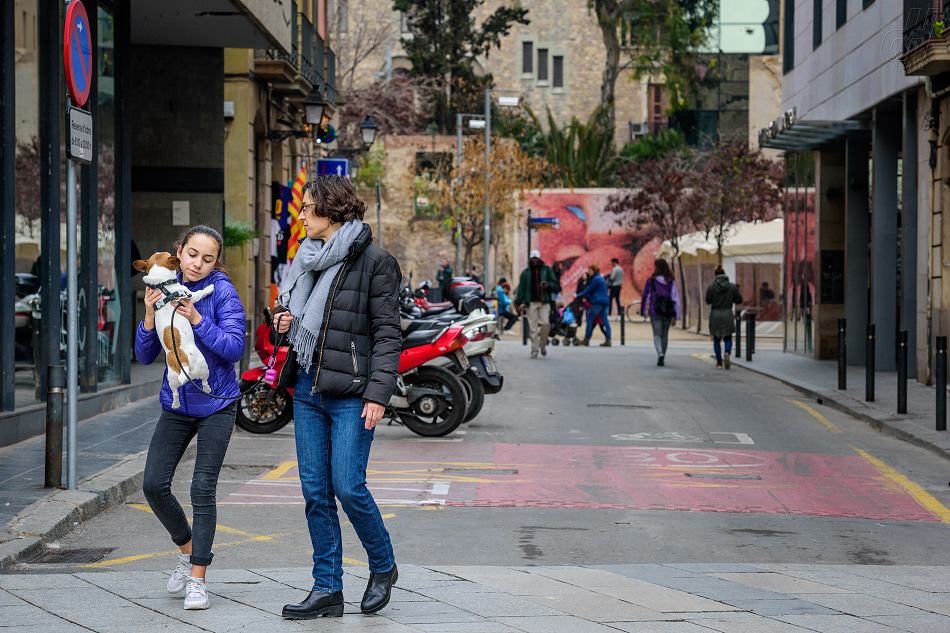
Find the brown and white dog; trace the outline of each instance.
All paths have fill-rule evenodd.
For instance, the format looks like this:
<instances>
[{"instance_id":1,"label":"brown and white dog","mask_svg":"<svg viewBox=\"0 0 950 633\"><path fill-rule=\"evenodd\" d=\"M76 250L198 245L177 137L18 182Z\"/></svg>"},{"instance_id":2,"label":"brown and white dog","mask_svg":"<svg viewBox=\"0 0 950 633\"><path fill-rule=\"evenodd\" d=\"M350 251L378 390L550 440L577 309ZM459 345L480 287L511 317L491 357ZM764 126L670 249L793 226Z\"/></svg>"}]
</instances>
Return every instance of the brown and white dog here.
<instances>
[{"instance_id":1,"label":"brown and white dog","mask_svg":"<svg viewBox=\"0 0 950 633\"><path fill-rule=\"evenodd\" d=\"M148 260L137 260L132 264L135 269L147 273L143 280L149 287L165 289L166 293L155 305L155 327L166 354L167 374L168 383L173 395L172 409L180 408L178 388L190 382L184 371L195 381L202 381L204 393L210 393L209 376L209 368L205 358L195 344L194 335L191 324L186 318L179 316L172 327L172 316L176 309L174 302L170 297L190 297L192 301L196 302L213 292L215 284L210 284L201 290L191 293L177 281L177 270L181 261L167 252L154 253ZM177 346L180 366L173 347Z\"/></svg>"}]
</instances>

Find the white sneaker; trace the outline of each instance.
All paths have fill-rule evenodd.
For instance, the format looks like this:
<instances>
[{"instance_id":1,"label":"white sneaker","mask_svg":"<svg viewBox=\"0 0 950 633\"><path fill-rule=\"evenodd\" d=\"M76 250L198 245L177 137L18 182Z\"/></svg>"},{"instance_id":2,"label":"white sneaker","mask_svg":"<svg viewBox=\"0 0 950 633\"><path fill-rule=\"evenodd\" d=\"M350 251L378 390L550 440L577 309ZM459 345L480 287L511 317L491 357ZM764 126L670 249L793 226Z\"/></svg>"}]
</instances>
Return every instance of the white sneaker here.
<instances>
[{"instance_id":1,"label":"white sneaker","mask_svg":"<svg viewBox=\"0 0 950 633\"><path fill-rule=\"evenodd\" d=\"M184 610L197 610L208 609L210 605L206 584L203 579L188 577L187 588L184 603Z\"/></svg>"},{"instance_id":2,"label":"white sneaker","mask_svg":"<svg viewBox=\"0 0 950 633\"><path fill-rule=\"evenodd\" d=\"M179 553L179 561L175 570L172 574L167 583L167 589L169 593L175 594L183 590L187 584L187 580L192 572L192 565L190 561L190 555Z\"/></svg>"}]
</instances>

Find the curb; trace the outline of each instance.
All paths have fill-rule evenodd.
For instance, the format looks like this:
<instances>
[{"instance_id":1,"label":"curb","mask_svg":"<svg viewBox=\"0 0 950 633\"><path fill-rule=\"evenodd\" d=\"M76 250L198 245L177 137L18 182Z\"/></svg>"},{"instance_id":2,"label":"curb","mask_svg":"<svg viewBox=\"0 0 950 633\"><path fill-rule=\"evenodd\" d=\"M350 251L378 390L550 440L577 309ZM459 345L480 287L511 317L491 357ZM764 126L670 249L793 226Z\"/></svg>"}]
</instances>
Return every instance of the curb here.
<instances>
[{"instance_id":1,"label":"curb","mask_svg":"<svg viewBox=\"0 0 950 633\"><path fill-rule=\"evenodd\" d=\"M79 483L76 490L62 490L53 492L20 512L3 528L5 541L0 543L0 570L9 570L18 564L27 562L45 553L49 543L61 539L81 524L97 515L123 503L127 498L141 489L144 473L147 450L133 455ZM181 459L189 460L195 457L198 445L192 442Z\"/></svg>"},{"instance_id":2,"label":"curb","mask_svg":"<svg viewBox=\"0 0 950 633\"><path fill-rule=\"evenodd\" d=\"M810 384L801 382L793 378L754 367L744 362L739 363L733 362L733 366L742 368L754 373L776 380L815 400L819 404L827 406L847 414L868 424L872 428L929 451L945 459L950 460L950 448L940 445L947 443L936 441L945 437L937 435L937 431L926 430L906 420L914 416L901 416L886 414L869 408L859 409L840 398L836 391L829 391Z\"/></svg>"}]
</instances>

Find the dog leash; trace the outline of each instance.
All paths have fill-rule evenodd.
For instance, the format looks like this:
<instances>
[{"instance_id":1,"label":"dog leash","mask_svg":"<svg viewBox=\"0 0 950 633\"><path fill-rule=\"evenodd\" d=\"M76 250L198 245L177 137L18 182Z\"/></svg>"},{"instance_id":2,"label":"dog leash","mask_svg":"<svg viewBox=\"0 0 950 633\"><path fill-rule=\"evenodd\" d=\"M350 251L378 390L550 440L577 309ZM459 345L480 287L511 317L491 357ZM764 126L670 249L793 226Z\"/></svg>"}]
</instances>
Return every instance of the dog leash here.
<instances>
[{"instance_id":1,"label":"dog leash","mask_svg":"<svg viewBox=\"0 0 950 633\"><path fill-rule=\"evenodd\" d=\"M179 345L172 335L172 345L174 354L180 370L191 383L205 395L213 398L230 401L240 399L255 389L266 378L271 381L277 377L272 375L268 379L268 375L273 373L277 355L282 343L286 337L286 333L280 333L275 343L274 351L267 363L268 370L263 373L247 390L240 392L238 396L232 397L224 397L214 394L205 392L201 387L186 371L179 355ZM174 283L178 283L177 279L171 279L157 284L146 284L147 287L161 291L165 296L155 304L162 303L160 307L173 302L176 309L172 313L169 326L174 329L174 318L180 305L179 298L190 298L191 294L186 291L169 292L165 286ZM278 315L278 330L284 316Z\"/></svg>"}]
</instances>

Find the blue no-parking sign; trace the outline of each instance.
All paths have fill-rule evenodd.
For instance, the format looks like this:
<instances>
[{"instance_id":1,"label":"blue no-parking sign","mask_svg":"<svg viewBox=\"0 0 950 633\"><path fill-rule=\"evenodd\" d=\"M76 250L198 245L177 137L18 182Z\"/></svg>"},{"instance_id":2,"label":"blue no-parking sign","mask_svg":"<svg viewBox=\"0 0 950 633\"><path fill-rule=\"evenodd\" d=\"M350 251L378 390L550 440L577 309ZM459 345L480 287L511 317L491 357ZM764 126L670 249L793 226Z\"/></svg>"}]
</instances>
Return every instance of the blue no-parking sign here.
<instances>
[{"instance_id":1,"label":"blue no-parking sign","mask_svg":"<svg viewBox=\"0 0 950 633\"><path fill-rule=\"evenodd\" d=\"M316 172L318 176L332 175L349 176L349 161L345 158L330 158L326 159L317 159Z\"/></svg>"},{"instance_id":2,"label":"blue no-parking sign","mask_svg":"<svg viewBox=\"0 0 950 633\"><path fill-rule=\"evenodd\" d=\"M64 57L66 81L70 96L75 105L81 107L87 102L91 90L94 58L89 21L85 8L80 0L74 0L67 9L64 36Z\"/></svg>"}]
</instances>

